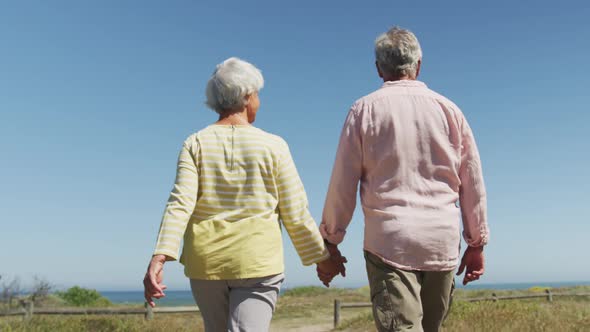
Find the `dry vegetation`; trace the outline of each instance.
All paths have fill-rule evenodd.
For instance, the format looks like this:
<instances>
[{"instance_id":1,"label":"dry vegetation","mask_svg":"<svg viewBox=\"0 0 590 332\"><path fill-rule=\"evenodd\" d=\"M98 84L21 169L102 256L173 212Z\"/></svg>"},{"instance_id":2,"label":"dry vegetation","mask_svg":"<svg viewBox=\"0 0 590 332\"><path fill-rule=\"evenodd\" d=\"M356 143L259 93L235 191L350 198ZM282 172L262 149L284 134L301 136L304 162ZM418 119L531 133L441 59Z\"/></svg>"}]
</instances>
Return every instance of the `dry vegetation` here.
<instances>
[{"instance_id":1,"label":"dry vegetation","mask_svg":"<svg viewBox=\"0 0 590 332\"><path fill-rule=\"evenodd\" d=\"M515 300L469 303L461 300L469 298L491 296L492 290L480 290L472 291L458 290L450 315L444 326L444 331L590 331L590 297L556 297L551 304L544 299ZM19 317L8 317L0 318L0 331L165 331L203 331L203 323L197 314L156 314L153 321L145 321L141 315L93 316L51 316L37 315L29 322L25 322ZM280 298L270 331L294 331L309 332L330 331L332 327L333 313L333 300L337 298L344 302L366 302L368 298L367 289L351 290L304 287L288 291ZM375 331L370 309L351 309L347 308L342 310L342 322L337 330L344 331ZM495 291L498 296L537 293L544 293L544 288L538 287L529 290L517 291ZM590 292L590 286L571 288L553 289L553 293Z\"/></svg>"}]
</instances>

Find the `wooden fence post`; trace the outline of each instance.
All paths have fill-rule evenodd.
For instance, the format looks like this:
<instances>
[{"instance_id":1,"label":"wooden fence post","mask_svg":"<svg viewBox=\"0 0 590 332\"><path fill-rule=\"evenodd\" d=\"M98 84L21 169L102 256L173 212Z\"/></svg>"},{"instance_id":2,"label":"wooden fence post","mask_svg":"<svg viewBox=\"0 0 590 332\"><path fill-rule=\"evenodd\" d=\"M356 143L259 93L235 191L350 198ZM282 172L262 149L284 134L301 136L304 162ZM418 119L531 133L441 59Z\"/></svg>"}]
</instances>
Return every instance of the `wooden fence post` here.
<instances>
[{"instance_id":1,"label":"wooden fence post","mask_svg":"<svg viewBox=\"0 0 590 332\"><path fill-rule=\"evenodd\" d=\"M492 293L492 296L493 302L497 302L498 300L497 294L496 293Z\"/></svg>"},{"instance_id":2,"label":"wooden fence post","mask_svg":"<svg viewBox=\"0 0 590 332\"><path fill-rule=\"evenodd\" d=\"M547 299L549 302L553 302L553 296L550 289L546 289L545 291L547 294Z\"/></svg>"},{"instance_id":3,"label":"wooden fence post","mask_svg":"<svg viewBox=\"0 0 590 332\"><path fill-rule=\"evenodd\" d=\"M31 320L33 316L34 306L34 302L29 300L24 303L25 309L25 313L24 320L27 321Z\"/></svg>"},{"instance_id":4,"label":"wooden fence post","mask_svg":"<svg viewBox=\"0 0 590 332\"><path fill-rule=\"evenodd\" d=\"M336 299L334 301L334 328L336 328L338 326L340 318L340 314L341 306L340 300Z\"/></svg>"},{"instance_id":5,"label":"wooden fence post","mask_svg":"<svg viewBox=\"0 0 590 332\"><path fill-rule=\"evenodd\" d=\"M146 301L144 305L146 310L145 315L145 320L152 320L154 316L153 308L152 308Z\"/></svg>"}]
</instances>

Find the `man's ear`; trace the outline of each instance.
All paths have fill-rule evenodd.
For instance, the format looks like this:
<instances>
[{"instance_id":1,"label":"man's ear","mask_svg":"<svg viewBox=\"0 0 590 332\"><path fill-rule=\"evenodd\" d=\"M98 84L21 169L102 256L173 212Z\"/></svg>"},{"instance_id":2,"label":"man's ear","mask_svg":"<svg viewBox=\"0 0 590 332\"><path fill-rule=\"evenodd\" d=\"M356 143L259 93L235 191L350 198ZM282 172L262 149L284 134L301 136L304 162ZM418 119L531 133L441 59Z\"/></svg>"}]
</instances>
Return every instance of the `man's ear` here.
<instances>
[{"instance_id":1,"label":"man's ear","mask_svg":"<svg viewBox=\"0 0 590 332\"><path fill-rule=\"evenodd\" d=\"M419 75L421 67L422 59L419 59L417 65L416 69L416 73L415 78L417 79Z\"/></svg>"},{"instance_id":2,"label":"man's ear","mask_svg":"<svg viewBox=\"0 0 590 332\"><path fill-rule=\"evenodd\" d=\"M375 65L379 76L381 78L383 78L383 73L382 75L381 69L380 69L377 61L375 61Z\"/></svg>"}]
</instances>

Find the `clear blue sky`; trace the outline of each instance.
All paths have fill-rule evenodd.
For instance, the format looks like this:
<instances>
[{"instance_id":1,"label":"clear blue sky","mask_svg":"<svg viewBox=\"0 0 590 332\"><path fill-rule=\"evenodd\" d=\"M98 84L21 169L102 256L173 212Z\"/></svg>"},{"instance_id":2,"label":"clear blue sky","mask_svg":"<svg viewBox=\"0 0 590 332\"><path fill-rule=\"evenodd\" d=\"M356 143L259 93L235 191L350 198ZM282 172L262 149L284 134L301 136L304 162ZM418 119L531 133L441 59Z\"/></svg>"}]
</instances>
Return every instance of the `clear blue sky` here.
<instances>
[{"instance_id":1,"label":"clear blue sky","mask_svg":"<svg viewBox=\"0 0 590 332\"><path fill-rule=\"evenodd\" d=\"M421 42L424 55L421 80L459 104L470 121L480 148L489 198L490 243L486 250L487 268L484 283L590 280L590 265L584 245L590 236L589 111L590 8L584 1L534 2L495 1L481 5L471 1L419 3L392 1L141 1L0 1L0 241L1 273L28 281L37 273L62 288L76 284L99 289L138 289L152 251L163 209L174 179L177 154L185 137L216 120L215 114L204 106L204 86L216 64L231 56L241 57L260 67L266 79L257 126L287 139L308 193L312 215L319 221L342 121L353 101L381 86L373 64L373 40L394 24L413 30ZM366 280L362 250L363 216L357 212L341 249L349 259L349 277L335 281L335 286L359 286ZM304 268L286 240L287 286L317 284L314 267ZM166 280L172 290L189 288L178 262L166 265Z\"/></svg>"}]
</instances>

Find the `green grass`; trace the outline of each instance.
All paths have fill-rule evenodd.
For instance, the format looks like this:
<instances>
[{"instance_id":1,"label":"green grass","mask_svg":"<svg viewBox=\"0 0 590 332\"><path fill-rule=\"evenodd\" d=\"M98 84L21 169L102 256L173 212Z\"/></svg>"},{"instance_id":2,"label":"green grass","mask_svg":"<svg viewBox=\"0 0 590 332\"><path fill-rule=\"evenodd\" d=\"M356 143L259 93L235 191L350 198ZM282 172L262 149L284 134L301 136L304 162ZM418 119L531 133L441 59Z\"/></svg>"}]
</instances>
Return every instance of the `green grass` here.
<instances>
[{"instance_id":1,"label":"green grass","mask_svg":"<svg viewBox=\"0 0 590 332\"><path fill-rule=\"evenodd\" d=\"M552 304L543 298L516 300L503 300L496 302L489 301L477 302L468 302L463 300L472 298L489 297L494 293L500 296L508 296L538 294L544 294L546 287L539 286L526 290L498 291L494 290L458 290L448 318L443 325L442 331L448 332L477 331L584 331L590 331L590 297L554 297ZM373 319L369 311L349 319L343 320L338 329L342 331L375 331ZM557 294L586 293L590 292L590 286L578 286L565 288L551 289L552 293Z\"/></svg>"},{"instance_id":2,"label":"green grass","mask_svg":"<svg viewBox=\"0 0 590 332\"><path fill-rule=\"evenodd\" d=\"M28 322L23 322L22 318L13 317L0 319L0 331L13 332L78 332L82 331L97 332L118 331L133 332L180 331L178 332L199 331L204 331L202 321L197 314L168 314L157 316L152 321L145 321L142 315L103 315L81 316L46 316L44 315L34 316L32 320Z\"/></svg>"},{"instance_id":3,"label":"green grass","mask_svg":"<svg viewBox=\"0 0 590 332\"><path fill-rule=\"evenodd\" d=\"M544 294L546 289L550 289L553 294L560 294L583 293L590 293L590 286L577 286L571 287L553 288L540 285L539 286L535 286L528 289L516 290L504 290L482 289L477 290L461 289L455 289L454 299L465 299L487 297L492 297L492 293L495 293L498 297L505 296L532 295L531 294L539 295Z\"/></svg>"},{"instance_id":4,"label":"green grass","mask_svg":"<svg viewBox=\"0 0 590 332\"><path fill-rule=\"evenodd\" d=\"M327 288L323 287L313 286L305 286L303 287L298 287L289 289L285 291L282 295L282 297L297 296L316 296L320 294L325 294L330 292L331 290Z\"/></svg>"},{"instance_id":5,"label":"green grass","mask_svg":"<svg viewBox=\"0 0 590 332\"><path fill-rule=\"evenodd\" d=\"M454 303L450 315L443 325L442 332L495 331L590 331L590 301L583 302L569 301L556 301L552 303L510 300L503 302L483 302L471 303L458 301ZM367 312L350 319L346 320L341 323L338 330L343 331L375 331L373 319L371 312Z\"/></svg>"},{"instance_id":6,"label":"green grass","mask_svg":"<svg viewBox=\"0 0 590 332\"><path fill-rule=\"evenodd\" d=\"M495 302L480 302L476 303L456 302L453 307L445 326L445 331L471 331L475 330L483 331L590 331L590 301L585 302L558 299L551 303L541 300L511 300Z\"/></svg>"}]
</instances>

